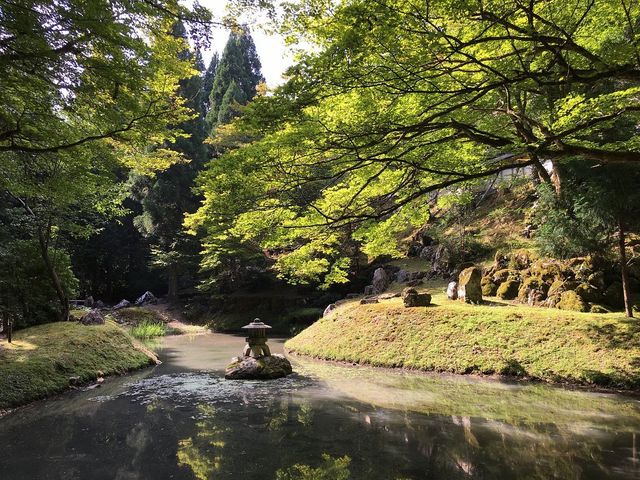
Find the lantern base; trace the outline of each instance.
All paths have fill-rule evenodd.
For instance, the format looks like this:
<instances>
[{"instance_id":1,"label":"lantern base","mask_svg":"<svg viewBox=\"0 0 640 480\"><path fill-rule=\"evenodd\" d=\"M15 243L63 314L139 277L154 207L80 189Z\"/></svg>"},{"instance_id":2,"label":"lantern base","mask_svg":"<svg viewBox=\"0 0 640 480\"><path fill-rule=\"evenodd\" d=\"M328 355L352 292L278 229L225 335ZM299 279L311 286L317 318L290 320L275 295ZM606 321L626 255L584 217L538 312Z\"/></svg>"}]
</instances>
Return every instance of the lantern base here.
<instances>
[{"instance_id":1,"label":"lantern base","mask_svg":"<svg viewBox=\"0 0 640 480\"><path fill-rule=\"evenodd\" d=\"M282 355L278 354L268 356L264 356L255 358L250 356L235 357L225 371L225 379L262 379L264 380L282 378L292 373L292 367L290 362Z\"/></svg>"}]
</instances>

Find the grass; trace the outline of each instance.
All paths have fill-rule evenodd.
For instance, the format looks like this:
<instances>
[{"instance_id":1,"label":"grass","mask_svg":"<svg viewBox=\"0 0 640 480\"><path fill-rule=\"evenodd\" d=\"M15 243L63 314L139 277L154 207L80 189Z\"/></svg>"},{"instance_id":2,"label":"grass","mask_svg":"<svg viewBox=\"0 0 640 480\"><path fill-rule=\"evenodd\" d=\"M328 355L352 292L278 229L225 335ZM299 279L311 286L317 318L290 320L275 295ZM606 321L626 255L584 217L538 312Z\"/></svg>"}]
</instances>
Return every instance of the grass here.
<instances>
[{"instance_id":1,"label":"grass","mask_svg":"<svg viewBox=\"0 0 640 480\"><path fill-rule=\"evenodd\" d=\"M23 404L61 392L68 388L72 377L79 383L89 382L103 375L119 374L156 363L155 355L137 343L121 328L112 321L107 321L105 325L97 326L86 326L73 322L59 322L29 328L15 332L13 344L9 344L5 341L0 342L0 410Z\"/></svg>"},{"instance_id":2,"label":"grass","mask_svg":"<svg viewBox=\"0 0 640 480\"><path fill-rule=\"evenodd\" d=\"M620 314L590 314L505 304L494 300L487 305L475 306L447 300L443 293L435 293L431 307L404 308L401 299L385 300L378 304L360 305L357 300L341 304L339 308L286 343L290 351L318 358L387 367L396 367L461 374L502 374L558 382L565 382L613 388L640 389L640 321L627 318Z\"/></svg>"},{"instance_id":3,"label":"grass","mask_svg":"<svg viewBox=\"0 0 640 480\"><path fill-rule=\"evenodd\" d=\"M141 339L148 339L148 338L164 336L167 334L168 330L166 324L159 322L144 320L143 321L134 326L130 331L130 333L134 338Z\"/></svg>"}]
</instances>

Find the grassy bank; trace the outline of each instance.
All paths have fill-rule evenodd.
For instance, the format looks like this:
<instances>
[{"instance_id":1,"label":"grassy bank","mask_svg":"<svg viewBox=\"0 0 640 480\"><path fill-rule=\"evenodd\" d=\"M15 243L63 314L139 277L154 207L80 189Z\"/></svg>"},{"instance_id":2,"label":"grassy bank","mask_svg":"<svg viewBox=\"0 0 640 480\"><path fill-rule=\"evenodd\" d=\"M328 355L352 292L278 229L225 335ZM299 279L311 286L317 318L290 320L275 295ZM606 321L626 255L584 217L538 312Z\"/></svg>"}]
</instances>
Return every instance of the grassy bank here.
<instances>
[{"instance_id":1,"label":"grassy bank","mask_svg":"<svg viewBox=\"0 0 640 480\"><path fill-rule=\"evenodd\" d=\"M69 387L71 378L78 383L88 382L102 375L118 374L155 363L155 356L136 342L111 320L102 326L86 326L73 322L54 323L29 328L16 332L13 343L9 344L5 341L0 342L0 409L24 404L62 391Z\"/></svg>"},{"instance_id":2,"label":"grassy bank","mask_svg":"<svg viewBox=\"0 0 640 480\"><path fill-rule=\"evenodd\" d=\"M292 352L324 359L390 367L402 367L427 371L510 375L559 382L567 382L616 388L640 389L640 321L626 318L620 314L602 314L576 313L552 309L518 306L495 302L481 306L473 306L447 300L442 293L434 296L434 305L429 307L404 308L401 299L382 300L380 304L360 305L357 300L343 304L329 316L319 321L286 343L286 347Z\"/></svg>"}]
</instances>

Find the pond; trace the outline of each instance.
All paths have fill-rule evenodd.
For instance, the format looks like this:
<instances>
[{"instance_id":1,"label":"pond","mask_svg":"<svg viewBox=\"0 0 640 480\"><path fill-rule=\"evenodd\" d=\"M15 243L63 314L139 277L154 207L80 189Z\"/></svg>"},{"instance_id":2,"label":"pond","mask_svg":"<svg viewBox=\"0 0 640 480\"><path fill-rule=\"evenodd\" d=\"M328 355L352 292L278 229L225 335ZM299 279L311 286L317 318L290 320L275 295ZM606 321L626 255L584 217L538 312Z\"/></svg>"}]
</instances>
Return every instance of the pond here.
<instances>
[{"instance_id":1,"label":"pond","mask_svg":"<svg viewBox=\"0 0 640 480\"><path fill-rule=\"evenodd\" d=\"M640 479L640 402L634 397L578 391L538 384L512 383L469 377L440 376L406 372L343 366L293 358L295 375L271 382L223 380L223 371L230 358L242 351L242 336L214 335L167 337L160 348L163 365L124 377L110 379L99 389L73 392L17 410L0 420L0 480L49 479L385 479ZM282 351L282 341L270 341L274 351Z\"/></svg>"}]
</instances>

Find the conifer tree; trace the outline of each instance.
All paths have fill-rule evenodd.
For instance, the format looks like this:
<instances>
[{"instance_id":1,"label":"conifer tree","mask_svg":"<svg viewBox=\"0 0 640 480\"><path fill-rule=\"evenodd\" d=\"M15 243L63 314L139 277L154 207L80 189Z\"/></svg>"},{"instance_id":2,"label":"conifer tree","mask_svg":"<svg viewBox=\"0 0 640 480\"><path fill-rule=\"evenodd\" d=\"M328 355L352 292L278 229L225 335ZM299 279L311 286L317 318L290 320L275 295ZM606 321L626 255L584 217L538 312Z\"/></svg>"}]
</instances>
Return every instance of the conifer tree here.
<instances>
[{"instance_id":1,"label":"conifer tree","mask_svg":"<svg viewBox=\"0 0 640 480\"><path fill-rule=\"evenodd\" d=\"M245 28L238 32L232 32L228 40L217 68L209 97L209 109L207 115L207 122L210 128L215 128L222 120L227 121L234 116L232 111L233 99L238 103L243 104L251 100L255 95L259 84L265 81L261 73L261 65L254 42L248 29ZM228 97L225 104L225 97L230 90ZM236 86L232 87L232 82L235 82Z\"/></svg>"}]
</instances>

